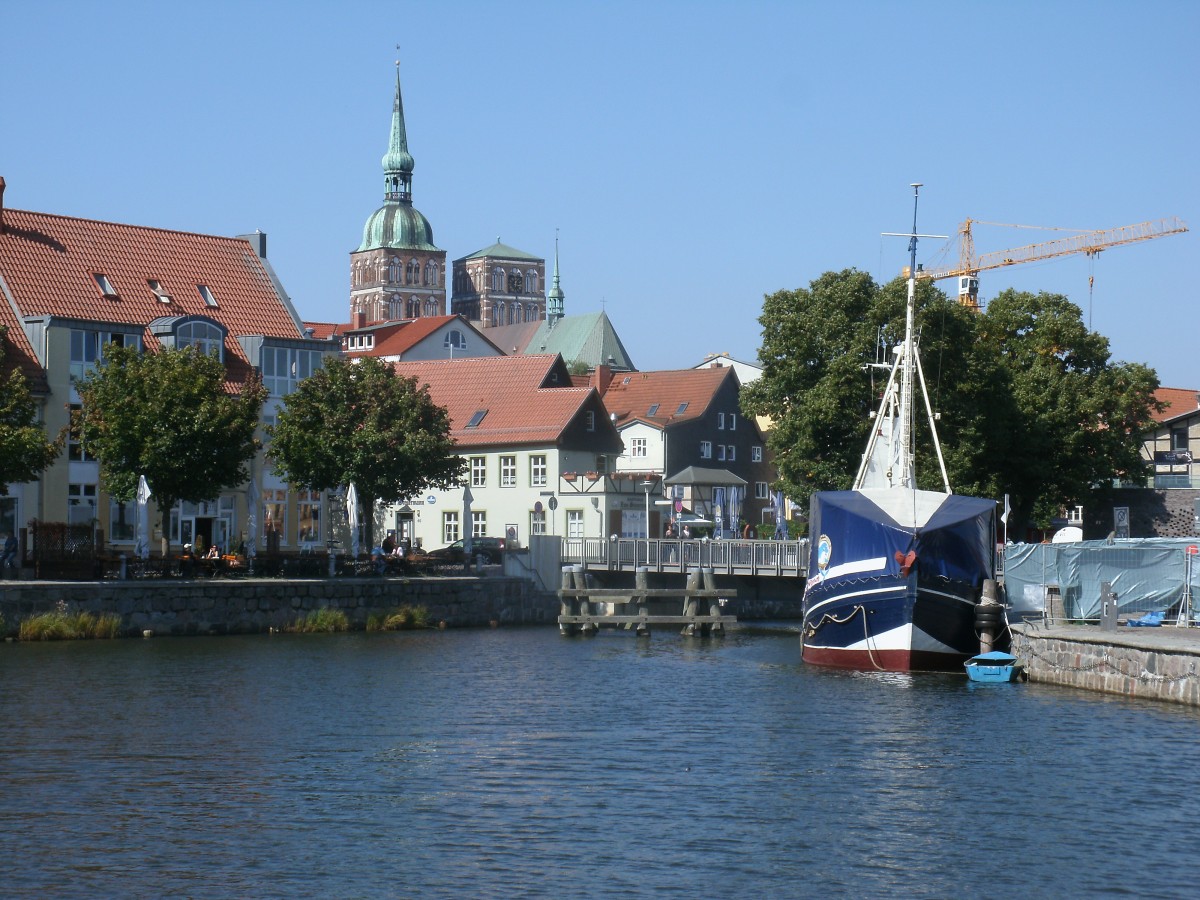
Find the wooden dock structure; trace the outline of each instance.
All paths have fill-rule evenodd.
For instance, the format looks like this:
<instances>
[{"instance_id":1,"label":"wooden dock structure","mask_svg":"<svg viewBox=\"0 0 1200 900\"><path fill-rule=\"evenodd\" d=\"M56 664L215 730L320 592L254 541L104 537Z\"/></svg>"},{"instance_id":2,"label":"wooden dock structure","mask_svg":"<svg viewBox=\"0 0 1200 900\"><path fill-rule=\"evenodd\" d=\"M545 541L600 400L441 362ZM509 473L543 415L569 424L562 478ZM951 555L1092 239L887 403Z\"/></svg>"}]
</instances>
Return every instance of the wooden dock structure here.
<instances>
[{"instance_id":1,"label":"wooden dock structure","mask_svg":"<svg viewBox=\"0 0 1200 900\"><path fill-rule=\"evenodd\" d=\"M721 607L726 600L736 597L736 590L716 589L713 571L697 569L688 572L685 586L681 588L648 588L648 571L644 568L636 570L634 588L606 589L586 586L587 575L582 565L564 567L562 571L562 587L558 592L561 608L558 620L562 635L594 635L601 626L614 626L636 631L639 636L647 636L651 625L679 625L684 636L723 635L725 627L736 623L736 617L722 614ZM677 614L669 611L673 605L680 610ZM707 613L701 610L706 602Z\"/></svg>"}]
</instances>

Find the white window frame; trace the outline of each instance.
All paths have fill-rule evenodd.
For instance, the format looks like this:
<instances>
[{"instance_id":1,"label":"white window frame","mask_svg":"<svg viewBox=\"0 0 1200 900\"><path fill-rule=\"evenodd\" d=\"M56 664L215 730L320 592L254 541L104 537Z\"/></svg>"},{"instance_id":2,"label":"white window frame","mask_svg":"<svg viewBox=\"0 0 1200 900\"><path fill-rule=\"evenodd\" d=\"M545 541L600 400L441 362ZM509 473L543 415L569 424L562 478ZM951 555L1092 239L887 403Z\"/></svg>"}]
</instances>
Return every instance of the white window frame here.
<instances>
[{"instance_id":1,"label":"white window frame","mask_svg":"<svg viewBox=\"0 0 1200 900\"><path fill-rule=\"evenodd\" d=\"M700 457L703 459L712 459L712 443L709 441L700 441Z\"/></svg>"},{"instance_id":2,"label":"white window frame","mask_svg":"<svg viewBox=\"0 0 1200 900\"><path fill-rule=\"evenodd\" d=\"M442 529L443 543L447 545L451 544L460 539L460 524L459 511L443 511L442 524Z\"/></svg>"},{"instance_id":3,"label":"white window frame","mask_svg":"<svg viewBox=\"0 0 1200 900\"><path fill-rule=\"evenodd\" d=\"M547 522L546 509L539 511L531 509L529 520L530 527L529 532L531 535L547 533Z\"/></svg>"},{"instance_id":4,"label":"white window frame","mask_svg":"<svg viewBox=\"0 0 1200 900\"><path fill-rule=\"evenodd\" d=\"M530 486L547 486L548 480L547 457L544 455L532 455L530 458Z\"/></svg>"},{"instance_id":5,"label":"white window frame","mask_svg":"<svg viewBox=\"0 0 1200 900\"><path fill-rule=\"evenodd\" d=\"M769 486L767 482L755 482L755 499L769 499Z\"/></svg>"},{"instance_id":6,"label":"white window frame","mask_svg":"<svg viewBox=\"0 0 1200 900\"><path fill-rule=\"evenodd\" d=\"M486 464L487 460L485 456L472 456L470 459L471 487L486 487Z\"/></svg>"},{"instance_id":7,"label":"white window frame","mask_svg":"<svg viewBox=\"0 0 1200 900\"><path fill-rule=\"evenodd\" d=\"M725 461L726 457L726 445L722 444L716 444L716 461Z\"/></svg>"},{"instance_id":8,"label":"white window frame","mask_svg":"<svg viewBox=\"0 0 1200 900\"><path fill-rule=\"evenodd\" d=\"M718 412L717 417L717 426L718 430L725 430L725 412Z\"/></svg>"},{"instance_id":9,"label":"white window frame","mask_svg":"<svg viewBox=\"0 0 1200 900\"><path fill-rule=\"evenodd\" d=\"M567 537L579 539L584 537L584 510L580 509L572 509L566 511Z\"/></svg>"},{"instance_id":10,"label":"white window frame","mask_svg":"<svg viewBox=\"0 0 1200 900\"><path fill-rule=\"evenodd\" d=\"M514 455L500 456L500 487L505 488L515 488L517 485L517 457Z\"/></svg>"},{"instance_id":11,"label":"white window frame","mask_svg":"<svg viewBox=\"0 0 1200 900\"><path fill-rule=\"evenodd\" d=\"M644 458L648 457L648 442L646 437L632 437L630 443L630 456L633 458Z\"/></svg>"},{"instance_id":12,"label":"white window frame","mask_svg":"<svg viewBox=\"0 0 1200 900\"><path fill-rule=\"evenodd\" d=\"M487 514L485 510L472 510L471 514L472 518L471 526L472 530L472 537L485 537L487 534Z\"/></svg>"},{"instance_id":13,"label":"white window frame","mask_svg":"<svg viewBox=\"0 0 1200 900\"><path fill-rule=\"evenodd\" d=\"M751 449L751 462L762 462L762 445L754 445Z\"/></svg>"}]
</instances>

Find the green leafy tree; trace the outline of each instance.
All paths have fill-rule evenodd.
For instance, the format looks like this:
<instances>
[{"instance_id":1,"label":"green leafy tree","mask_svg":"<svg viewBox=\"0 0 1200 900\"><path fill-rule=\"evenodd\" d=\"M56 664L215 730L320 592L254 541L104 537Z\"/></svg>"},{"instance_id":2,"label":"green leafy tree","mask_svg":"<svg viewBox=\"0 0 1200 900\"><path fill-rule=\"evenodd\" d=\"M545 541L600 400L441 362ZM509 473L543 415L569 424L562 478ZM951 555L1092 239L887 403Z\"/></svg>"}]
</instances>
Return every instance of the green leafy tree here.
<instances>
[{"instance_id":1,"label":"green leafy tree","mask_svg":"<svg viewBox=\"0 0 1200 900\"><path fill-rule=\"evenodd\" d=\"M332 358L286 398L271 433L270 455L276 471L291 483L315 490L328 490L353 483L364 510L367 544L372 547L375 504L395 502L430 488L446 489L460 484L466 462L456 455L447 411L433 402L426 387L419 386L415 379L398 376L393 365L370 357L354 362Z\"/></svg>"},{"instance_id":2,"label":"green leafy tree","mask_svg":"<svg viewBox=\"0 0 1200 900\"><path fill-rule=\"evenodd\" d=\"M1157 378L1145 366L1110 363L1107 340L1083 327L1078 308L1059 296L1006 293L991 302L983 315L966 309L926 281L917 287L917 326L921 360L953 490L984 497L1014 496L1014 522L1047 522L1063 505L1080 500L1115 476L1141 472L1140 435L1149 424ZM902 278L879 287L865 274L848 270L821 276L806 289L779 292L765 298L763 315L762 378L743 389L742 404L747 414L772 416L775 426L768 440L780 472L780 486L802 504L817 490L849 488L864 452L871 420L867 417L886 381L886 371L876 367L902 339L907 286ZM917 416L918 485L936 489L942 484L924 415Z\"/></svg>"},{"instance_id":3,"label":"green leafy tree","mask_svg":"<svg viewBox=\"0 0 1200 900\"><path fill-rule=\"evenodd\" d=\"M215 498L224 489L241 484L248 478L247 465L260 446L255 434L266 393L260 379L253 375L232 394L227 390L225 365L214 355L199 354L192 348L145 353L111 344L104 349L104 362L77 385L83 409L74 425L86 450L100 460L100 470L109 494L126 503L135 497L139 476L145 475L165 524L177 501L198 502Z\"/></svg>"},{"instance_id":4,"label":"green leafy tree","mask_svg":"<svg viewBox=\"0 0 1200 900\"><path fill-rule=\"evenodd\" d=\"M7 494L8 484L29 482L37 479L62 450L62 435L49 441L37 417L37 407L22 373L16 366L6 373L4 360L5 328L0 325L0 496Z\"/></svg>"},{"instance_id":5,"label":"green leafy tree","mask_svg":"<svg viewBox=\"0 0 1200 900\"><path fill-rule=\"evenodd\" d=\"M1152 415L1159 407L1153 396L1159 382L1153 370L1143 365L1111 362L1108 339L1085 326L1080 308L1061 295L1006 290L990 302L979 318L979 339L1001 363L1016 411L1007 431L1008 441L998 447L992 462L1013 505L1013 522L1048 526L1059 510L1088 496L1103 497L1111 488L1113 478L1138 478L1144 476L1147 464L1141 457L1141 436L1153 424Z\"/></svg>"}]
</instances>

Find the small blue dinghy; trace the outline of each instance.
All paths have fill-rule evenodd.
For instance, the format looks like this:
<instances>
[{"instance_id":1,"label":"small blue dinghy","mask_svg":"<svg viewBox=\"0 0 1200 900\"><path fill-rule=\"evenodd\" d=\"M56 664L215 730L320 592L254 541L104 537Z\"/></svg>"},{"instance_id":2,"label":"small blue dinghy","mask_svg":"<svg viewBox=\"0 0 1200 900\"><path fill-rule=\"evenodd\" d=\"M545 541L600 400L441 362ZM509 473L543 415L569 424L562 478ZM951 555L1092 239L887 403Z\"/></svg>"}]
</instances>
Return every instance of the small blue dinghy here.
<instances>
[{"instance_id":1,"label":"small blue dinghy","mask_svg":"<svg viewBox=\"0 0 1200 900\"><path fill-rule=\"evenodd\" d=\"M993 651L977 655L966 661L964 666L969 679L975 682L999 683L1015 681L1019 678L1021 667L1017 665L1017 657L1002 651Z\"/></svg>"}]
</instances>

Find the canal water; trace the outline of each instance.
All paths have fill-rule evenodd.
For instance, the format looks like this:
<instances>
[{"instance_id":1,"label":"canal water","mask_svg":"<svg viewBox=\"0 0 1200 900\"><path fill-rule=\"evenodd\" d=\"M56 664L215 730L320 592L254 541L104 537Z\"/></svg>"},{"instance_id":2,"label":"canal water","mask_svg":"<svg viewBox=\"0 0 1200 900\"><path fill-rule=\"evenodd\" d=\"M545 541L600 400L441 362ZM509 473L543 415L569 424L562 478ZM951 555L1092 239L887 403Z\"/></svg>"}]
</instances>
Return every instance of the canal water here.
<instances>
[{"instance_id":1,"label":"canal water","mask_svg":"<svg viewBox=\"0 0 1200 900\"><path fill-rule=\"evenodd\" d=\"M627 632L564 639L552 628L375 634L201 638L0 645L0 893L7 897L881 897L1195 896L1192 858L1200 837L1193 787L1200 758L1200 716L1193 710L1035 685L969 685L963 677L844 673L803 667L794 627L741 628L722 639L685 639L664 630L642 641Z\"/></svg>"}]
</instances>

